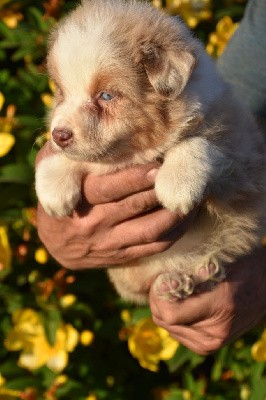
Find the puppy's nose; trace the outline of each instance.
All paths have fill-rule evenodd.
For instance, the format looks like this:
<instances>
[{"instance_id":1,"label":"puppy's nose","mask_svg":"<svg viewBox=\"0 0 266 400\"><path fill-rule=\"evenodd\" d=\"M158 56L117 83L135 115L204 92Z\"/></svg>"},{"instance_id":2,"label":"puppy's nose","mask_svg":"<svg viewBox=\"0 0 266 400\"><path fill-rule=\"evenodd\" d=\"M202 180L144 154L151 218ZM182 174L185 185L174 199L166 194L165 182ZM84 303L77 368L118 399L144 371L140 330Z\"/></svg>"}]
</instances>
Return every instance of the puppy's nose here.
<instances>
[{"instance_id":1,"label":"puppy's nose","mask_svg":"<svg viewBox=\"0 0 266 400\"><path fill-rule=\"evenodd\" d=\"M61 128L54 128L52 132L52 136L55 143L62 148L64 148L66 147L72 142L73 132L67 129Z\"/></svg>"}]
</instances>

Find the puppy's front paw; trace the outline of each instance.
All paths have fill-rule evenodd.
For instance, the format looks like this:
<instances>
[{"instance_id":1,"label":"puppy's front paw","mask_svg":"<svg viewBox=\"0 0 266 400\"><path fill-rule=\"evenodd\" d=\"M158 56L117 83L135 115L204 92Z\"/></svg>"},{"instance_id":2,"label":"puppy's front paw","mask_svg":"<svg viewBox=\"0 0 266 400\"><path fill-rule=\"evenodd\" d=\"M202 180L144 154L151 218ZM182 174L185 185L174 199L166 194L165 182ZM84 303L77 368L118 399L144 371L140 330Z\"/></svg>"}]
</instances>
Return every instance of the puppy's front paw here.
<instances>
[{"instance_id":1,"label":"puppy's front paw","mask_svg":"<svg viewBox=\"0 0 266 400\"><path fill-rule=\"evenodd\" d=\"M70 213L74 210L80 199L80 187L75 184L71 179L65 179L65 181L57 187L50 187L49 190L45 190L39 198L41 203L47 214L54 216L62 217L72 214Z\"/></svg>"},{"instance_id":2,"label":"puppy's front paw","mask_svg":"<svg viewBox=\"0 0 266 400\"><path fill-rule=\"evenodd\" d=\"M185 173L181 171L175 172L176 171L171 171L163 165L160 169L156 178L155 185L155 189L157 197L160 203L166 208L172 211L180 210L184 214L186 214L193 209L196 204L200 203L203 197L204 189L195 179L194 177L190 175L187 171Z\"/></svg>"},{"instance_id":3,"label":"puppy's front paw","mask_svg":"<svg viewBox=\"0 0 266 400\"><path fill-rule=\"evenodd\" d=\"M49 215L62 217L70 214L76 206L80 199L81 195L81 178L77 171L67 165L66 160L59 156L53 156L41 161L36 171L36 184L35 184L37 196L43 207Z\"/></svg>"}]
</instances>

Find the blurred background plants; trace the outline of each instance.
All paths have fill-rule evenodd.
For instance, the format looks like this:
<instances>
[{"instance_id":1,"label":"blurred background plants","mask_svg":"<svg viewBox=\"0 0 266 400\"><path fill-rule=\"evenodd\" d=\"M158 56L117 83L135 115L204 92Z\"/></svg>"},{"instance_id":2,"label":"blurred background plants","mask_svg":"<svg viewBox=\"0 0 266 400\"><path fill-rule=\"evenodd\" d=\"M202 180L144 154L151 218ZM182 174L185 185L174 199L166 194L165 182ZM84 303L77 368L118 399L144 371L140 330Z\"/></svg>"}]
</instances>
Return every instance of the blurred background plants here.
<instances>
[{"instance_id":1,"label":"blurred background plants","mask_svg":"<svg viewBox=\"0 0 266 400\"><path fill-rule=\"evenodd\" d=\"M43 1L39 0L0 0L0 224L0 399L49 400L63 399L92 400L108 399L112 400L235 399L264 400L266 396L265 362L266 358L266 332L258 328L212 356L204 357L198 356L170 338L166 332L153 324L148 309L139 309L123 303L113 291L103 271L87 271L74 274L61 268L49 256L37 237L35 215L36 199L33 186L35 156L49 134L45 125L45 115L51 103L52 83L48 81L45 69L45 58L47 35L59 18L76 5L76 1L52 0ZM199 38L205 42L207 51L214 57L219 57L243 15L246 2L239 0L154 0L153 5L173 14L179 13Z\"/></svg>"}]
</instances>

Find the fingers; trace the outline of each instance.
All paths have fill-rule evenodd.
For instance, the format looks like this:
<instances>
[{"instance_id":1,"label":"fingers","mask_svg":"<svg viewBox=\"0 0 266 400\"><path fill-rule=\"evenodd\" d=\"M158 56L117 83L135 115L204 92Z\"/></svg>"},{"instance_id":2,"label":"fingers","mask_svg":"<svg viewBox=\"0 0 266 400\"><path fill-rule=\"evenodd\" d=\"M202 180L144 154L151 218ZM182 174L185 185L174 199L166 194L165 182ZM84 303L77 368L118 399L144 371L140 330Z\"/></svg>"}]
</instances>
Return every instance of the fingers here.
<instances>
[{"instance_id":1,"label":"fingers","mask_svg":"<svg viewBox=\"0 0 266 400\"><path fill-rule=\"evenodd\" d=\"M186 231L194 215L185 216L179 212L173 212L159 207L158 209L138 216L138 218L128 219L114 227L113 234L114 240L121 235L121 232L124 232L123 237L124 246L132 246L150 244L157 242L158 246L165 250L168 248L167 243L169 244L174 242L181 237Z\"/></svg>"},{"instance_id":2,"label":"fingers","mask_svg":"<svg viewBox=\"0 0 266 400\"><path fill-rule=\"evenodd\" d=\"M125 232L123 239L125 246L132 246L142 244L149 244L153 242L157 241L170 230L177 226L182 222L182 218L177 213L173 213L165 209L159 209L157 210L140 216L136 219L128 220L126 222L122 223L115 227L115 232Z\"/></svg>"},{"instance_id":3,"label":"fingers","mask_svg":"<svg viewBox=\"0 0 266 400\"><path fill-rule=\"evenodd\" d=\"M84 192L84 196L91 205L106 203L122 199L132 194L141 192L151 188L154 186L154 176L158 167L158 163L150 163L150 164L132 167L113 173L111 173L105 176L99 176L89 175L85 177L83 190Z\"/></svg>"},{"instance_id":4,"label":"fingers","mask_svg":"<svg viewBox=\"0 0 266 400\"><path fill-rule=\"evenodd\" d=\"M207 355L221 348L226 342L226 338L228 338L228 328L227 324L223 325L222 321L215 321L210 312L209 301L206 301L205 296L199 296L192 296L186 300L175 303L171 303L164 301L151 299L151 307L155 324L169 331L170 335L191 350L200 355Z\"/></svg>"},{"instance_id":5,"label":"fingers","mask_svg":"<svg viewBox=\"0 0 266 400\"><path fill-rule=\"evenodd\" d=\"M180 326L176 326L169 332L172 337L191 350L197 354L205 356L210 354L218 350L223 347L226 343L223 337L218 337L206 331L202 331L194 327ZM165 329L167 329L164 325L158 324Z\"/></svg>"},{"instance_id":6,"label":"fingers","mask_svg":"<svg viewBox=\"0 0 266 400\"><path fill-rule=\"evenodd\" d=\"M110 212L115 222L122 222L132 218L146 213L154 209L159 207L159 203L155 193L154 188L149 190L145 190L140 193L133 194L119 201L109 203Z\"/></svg>"},{"instance_id":7,"label":"fingers","mask_svg":"<svg viewBox=\"0 0 266 400\"><path fill-rule=\"evenodd\" d=\"M206 302L208 308L208 302L204 296L198 295L194 295L184 300L180 300L176 302L170 302L163 300L156 295L154 290L151 287L150 296L150 305L153 316L157 323L162 323L168 327L178 325L191 325L203 319L205 319L206 315Z\"/></svg>"},{"instance_id":8,"label":"fingers","mask_svg":"<svg viewBox=\"0 0 266 400\"><path fill-rule=\"evenodd\" d=\"M194 294L186 299L172 303L161 299L156 296L152 288L150 292L150 303L154 322L168 331L174 338L187 347L198 354L202 355L206 355L216 351L237 336L233 330L232 321L235 314L235 306L232 301L229 289L228 282L222 282L211 291Z\"/></svg>"}]
</instances>

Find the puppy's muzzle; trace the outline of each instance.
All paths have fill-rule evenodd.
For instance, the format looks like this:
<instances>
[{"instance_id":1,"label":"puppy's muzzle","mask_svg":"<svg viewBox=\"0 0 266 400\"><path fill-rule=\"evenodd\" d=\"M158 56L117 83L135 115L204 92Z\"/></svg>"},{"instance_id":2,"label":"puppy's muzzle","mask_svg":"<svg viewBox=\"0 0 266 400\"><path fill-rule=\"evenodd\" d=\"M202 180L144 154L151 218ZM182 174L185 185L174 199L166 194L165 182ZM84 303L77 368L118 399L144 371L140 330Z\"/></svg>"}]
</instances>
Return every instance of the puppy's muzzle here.
<instances>
[{"instance_id":1,"label":"puppy's muzzle","mask_svg":"<svg viewBox=\"0 0 266 400\"><path fill-rule=\"evenodd\" d=\"M70 130L62 128L55 128L54 130L53 128L52 134L53 140L59 147L64 148L71 144L73 141L73 132Z\"/></svg>"}]
</instances>

